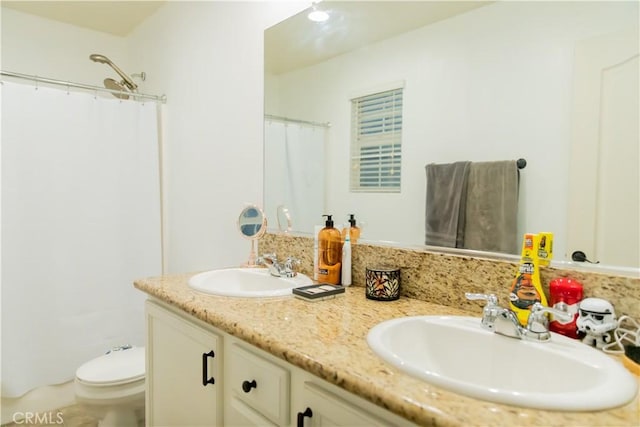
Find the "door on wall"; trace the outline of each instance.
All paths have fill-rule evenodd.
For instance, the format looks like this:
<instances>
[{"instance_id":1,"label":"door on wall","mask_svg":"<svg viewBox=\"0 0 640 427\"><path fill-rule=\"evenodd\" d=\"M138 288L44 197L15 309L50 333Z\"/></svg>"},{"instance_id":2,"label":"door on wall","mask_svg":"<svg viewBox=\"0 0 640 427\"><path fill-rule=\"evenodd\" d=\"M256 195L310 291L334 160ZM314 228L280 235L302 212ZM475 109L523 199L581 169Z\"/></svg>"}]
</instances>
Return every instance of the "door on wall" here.
<instances>
[{"instance_id":1,"label":"door on wall","mask_svg":"<svg viewBox=\"0 0 640 427\"><path fill-rule=\"evenodd\" d=\"M569 193L568 239L567 246L569 254L577 249L585 252L590 259L609 265L640 267L640 180L639 163L640 153L639 116L639 38L637 30L623 31L583 41L576 44L573 97L572 139Z\"/></svg>"}]
</instances>

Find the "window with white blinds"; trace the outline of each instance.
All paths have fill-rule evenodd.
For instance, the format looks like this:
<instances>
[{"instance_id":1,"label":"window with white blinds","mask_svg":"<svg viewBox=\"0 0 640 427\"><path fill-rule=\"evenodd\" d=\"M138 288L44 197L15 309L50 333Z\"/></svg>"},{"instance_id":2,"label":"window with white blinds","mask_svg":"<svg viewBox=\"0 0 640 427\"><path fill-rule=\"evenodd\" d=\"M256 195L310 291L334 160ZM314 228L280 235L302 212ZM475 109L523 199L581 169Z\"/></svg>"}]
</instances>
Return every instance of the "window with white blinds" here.
<instances>
[{"instance_id":1,"label":"window with white blinds","mask_svg":"<svg viewBox=\"0 0 640 427\"><path fill-rule=\"evenodd\" d=\"M350 190L356 192L400 192L401 184L401 153L403 89L399 88L352 99L352 106L351 173L350 178Z\"/></svg>"}]
</instances>

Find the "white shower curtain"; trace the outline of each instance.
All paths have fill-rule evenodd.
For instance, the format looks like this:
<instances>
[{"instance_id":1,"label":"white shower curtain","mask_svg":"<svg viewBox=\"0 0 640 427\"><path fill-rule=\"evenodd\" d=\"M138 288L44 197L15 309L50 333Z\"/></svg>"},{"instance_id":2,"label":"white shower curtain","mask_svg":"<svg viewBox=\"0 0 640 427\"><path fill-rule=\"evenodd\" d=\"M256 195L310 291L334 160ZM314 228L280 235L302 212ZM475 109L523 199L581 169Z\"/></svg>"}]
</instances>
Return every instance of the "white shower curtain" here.
<instances>
[{"instance_id":1,"label":"white shower curtain","mask_svg":"<svg viewBox=\"0 0 640 427\"><path fill-rule=\"evenodd\" d=\"M2 269L2 397L17 397L36 387L66 382L72 379L78 366L115 346L125 344L144 345L144 294L134 288L132 283L135 278L161 274L161 232L157 105L99 97L91 94L6 82L0 85L2 101Z\"/></svg>"},{"instance_id":2,"label":"white shower curtain","mask_svg":"<svg viewBox=\"0 0 640 427\"><path fill-rule=\"evenodd\" d=\"M310 233L314 231L314 225L321 224L325 206L324 183L324 145L326 131L325 127L268 120L265 125L265 214L275 223L277 206L282 205L287 207L291 216L294 230Z\"/></svg>"}]
</instances>

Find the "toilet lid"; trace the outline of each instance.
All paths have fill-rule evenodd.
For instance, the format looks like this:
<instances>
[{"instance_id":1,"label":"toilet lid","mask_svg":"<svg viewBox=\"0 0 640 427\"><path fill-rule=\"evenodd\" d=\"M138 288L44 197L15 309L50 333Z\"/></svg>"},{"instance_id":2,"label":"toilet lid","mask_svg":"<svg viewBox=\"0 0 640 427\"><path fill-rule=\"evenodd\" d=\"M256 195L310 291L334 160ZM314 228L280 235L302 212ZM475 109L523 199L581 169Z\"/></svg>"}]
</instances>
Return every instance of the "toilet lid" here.
<instances>
[{"instance_id":1,"label":"toilet lid","mask_svg":"<svg viewBox=\"0 0 640 427\"><path fill-rule=\"evenodd\" d=\"M134 347L129 349L111 352L87 362L78 368L76 372L77 379L83 382L100 385L132 382L144 378L145 372L145 347Z\"/></svg>"}]
</instances>

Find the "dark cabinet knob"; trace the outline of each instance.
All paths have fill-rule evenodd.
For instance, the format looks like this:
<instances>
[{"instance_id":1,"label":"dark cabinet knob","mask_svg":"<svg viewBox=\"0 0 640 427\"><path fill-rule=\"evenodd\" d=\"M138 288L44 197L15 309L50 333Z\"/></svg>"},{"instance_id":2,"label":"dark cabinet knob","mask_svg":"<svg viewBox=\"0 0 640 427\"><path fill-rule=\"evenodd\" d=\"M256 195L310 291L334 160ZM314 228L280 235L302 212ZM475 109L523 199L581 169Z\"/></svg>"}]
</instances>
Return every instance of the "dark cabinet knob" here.
<instances>
[{"instance_id":1,"label":"dark cabinet knob","mask_svg":"<svg viewBox=\"0 0 640 427\"><path fill-rule=\"evenodd\" d=\"M257 388L257 384L255 380L253 380L250 382L245 380L242 384L242 389L245 393L249 393L250 392L252 388Z\"/></svg>"}]
</instances>

